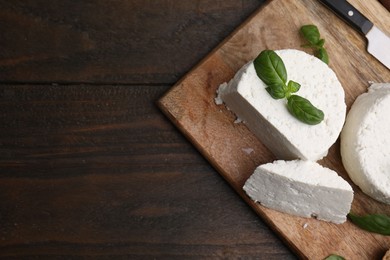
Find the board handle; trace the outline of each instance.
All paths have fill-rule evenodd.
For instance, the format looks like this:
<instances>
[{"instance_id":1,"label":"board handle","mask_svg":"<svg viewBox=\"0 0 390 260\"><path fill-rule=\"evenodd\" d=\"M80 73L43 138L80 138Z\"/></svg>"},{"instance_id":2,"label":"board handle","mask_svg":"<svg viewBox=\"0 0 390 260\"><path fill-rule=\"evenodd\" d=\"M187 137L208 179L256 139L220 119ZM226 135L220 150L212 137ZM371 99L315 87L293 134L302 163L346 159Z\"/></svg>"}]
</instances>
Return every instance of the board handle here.
<instances>
[{"instance_id":1,"label":"board handle","mask_svg":"<svg viewBox=\"0 0 390 260\"><path fill-rule=\"evenodd\" d=\"M389 11L390 11L390 0L379 0L384 7Z\"/></svg>"},{"instance_id":2,"label":"board handle","mask_svg":"<svg viewBox=\"0 0 390 260\"><path fill-rule=\"evenodd\" d=\"M366 35L371 28L373 27L373 23L370 21L361 13L358 10L345 0L320 0L320 2L321 2L333 11L352 26L358 31Z\"/></svg>"}]
</instances>

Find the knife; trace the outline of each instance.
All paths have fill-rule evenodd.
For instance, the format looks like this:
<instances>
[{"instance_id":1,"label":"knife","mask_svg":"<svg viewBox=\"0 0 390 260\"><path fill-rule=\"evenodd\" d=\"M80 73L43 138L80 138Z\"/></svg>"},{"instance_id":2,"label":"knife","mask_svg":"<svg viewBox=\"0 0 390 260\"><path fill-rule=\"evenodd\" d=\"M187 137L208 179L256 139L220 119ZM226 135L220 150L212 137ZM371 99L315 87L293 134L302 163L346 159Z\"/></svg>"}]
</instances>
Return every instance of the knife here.
<instances>
[{"instance_id":1,"label":"knife","mask_svg":"<svg viewBox=\"0 0 390 260\"><path fill-rule=\"evenodd\" d=\"M324 4L347 22L355 29L364 35L365 35L368 41L367 51L377 59L389 69L390 69L390 38L384 33L379 29L369 20L361 13L349 3L345 0L319 0Z\"/></svg>"}]
</instances>

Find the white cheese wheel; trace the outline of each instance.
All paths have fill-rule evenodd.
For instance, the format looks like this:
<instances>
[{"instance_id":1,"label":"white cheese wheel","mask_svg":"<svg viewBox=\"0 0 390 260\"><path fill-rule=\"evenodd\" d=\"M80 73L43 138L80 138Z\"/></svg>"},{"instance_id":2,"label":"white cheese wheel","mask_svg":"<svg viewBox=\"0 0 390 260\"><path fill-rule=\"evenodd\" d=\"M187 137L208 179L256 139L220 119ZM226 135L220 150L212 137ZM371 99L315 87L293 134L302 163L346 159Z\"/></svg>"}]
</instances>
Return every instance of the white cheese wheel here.
<instances>
[{"instance_id":1,"label":"white cheese wheel","mask_svg":"<svg viewBox=\"0 0 390 260\"><path fill-rule=\"evenodd\" d=\"M300 121L290 114L287 108L285 99L274 100L266 90L266 86L257 75L252 61L242 67L228 84L223 84L218 88L217 104L222 100L228 108L232 110L263 143L280 159L304 159L316 161L327 155L328 150L338 137L342 128L345 119L346 107L344 100L344 91L334 72L323 62L317 58L302 51L289 49L276 51L283 61L287 70L288 80L292 80L301 84L301 88L296 94L306 98L315 106L323 111L325 115L324 121L317 125L309 125Z\"/></svg>"},{"instance_id":2,"label":"white cheese wheel","mask_svg":"<svg viewBox=\"0 0 390 260\"><path fill-rule=\"evenodd\" d=\"M271 163L260 165L246 182L243 188L252 200L256 201L266 207L279 211L303 217L311 217L339 224L346 221L346 216L350 210L353 197L353 191L350 185L335 172L316 163L311 161L298 160L288 161L279 160Z\"/></svg>"},{"instance_id":3,"label":"white cheese wheel","mask_svg":"<svg viewBox=\"0 0 390 260\"><path fill-rule=\"evenodd\" d=\"M348 114L346 122L341 134L341 154L343 164L353 182L360 187L362 191L377 200L385 203L390 204L390 83L372 84L367 93L359 96L353 104Z\"/></svg>"}]
</instances>

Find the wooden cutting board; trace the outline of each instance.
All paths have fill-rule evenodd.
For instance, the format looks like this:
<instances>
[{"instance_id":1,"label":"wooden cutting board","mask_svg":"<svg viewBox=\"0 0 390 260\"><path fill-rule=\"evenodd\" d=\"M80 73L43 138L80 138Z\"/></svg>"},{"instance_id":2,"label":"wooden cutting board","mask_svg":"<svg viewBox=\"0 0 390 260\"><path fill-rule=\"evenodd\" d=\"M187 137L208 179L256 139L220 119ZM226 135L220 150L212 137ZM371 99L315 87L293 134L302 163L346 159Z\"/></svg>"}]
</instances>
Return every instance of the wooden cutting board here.
<instances>
[{"instance_id":1,"label":"wooden cutting board","mask_svg":"<svg viewBox=\"0 0 390 260\"><path fill-rule=\"evenodd\" d=\"M258 165L272 161L276 158L254 136L243 124L234 123L236 117L223 106L217 106L214 102L217 87L222 83L230 80L241 66L258 55L262 49L281 49L290 48L299 49L303 41L298 32L302 25L311 23L317 25L323 38L330 57L330 66L336 73L344 88L348 109L359 94L365 92L370 82L390 82L390 71L366 52L366 40L316 0L297 0L293 1L273 0L264 5L158 101L160 108L201 152L226 180L257 213L292 249L300 257L306 259L322 259L330 254L339 254L348 259L380 259L390 247L390 238L361 230L348 221L344 224L338 225L316 220L292 216L271 210L253 202L246 196L242 189L244 183ZM355 195L351 211L358 214L379 213L390 214L390 206L375 201L364 194L350 180L341 162L338 141L331 148L327 157L319 163L334 170L353 185ZM349 0L352 4L390 36L390 13L376 1Z\"/></svg>"}]
</instances>

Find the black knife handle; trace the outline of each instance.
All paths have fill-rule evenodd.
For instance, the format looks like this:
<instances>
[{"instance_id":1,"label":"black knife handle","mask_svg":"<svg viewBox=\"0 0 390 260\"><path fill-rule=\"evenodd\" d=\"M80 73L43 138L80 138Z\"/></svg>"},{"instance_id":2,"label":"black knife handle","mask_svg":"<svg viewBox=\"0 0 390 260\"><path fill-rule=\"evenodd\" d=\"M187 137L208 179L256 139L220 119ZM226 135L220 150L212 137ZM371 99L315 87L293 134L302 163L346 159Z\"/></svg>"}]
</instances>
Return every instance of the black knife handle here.
<instances>
[{"instance_id":1,"label":"black knife handle","mask_svg":"<svg viewBox=\"0 0 390 260\"><path fill-rule=\"evenodd\" d=\"M345 0L319 0L351 25L358 31L366 35L371 28L373 27L373 23L370 21L361 13L349 3Z\"/></svg>"}]
</instances>

